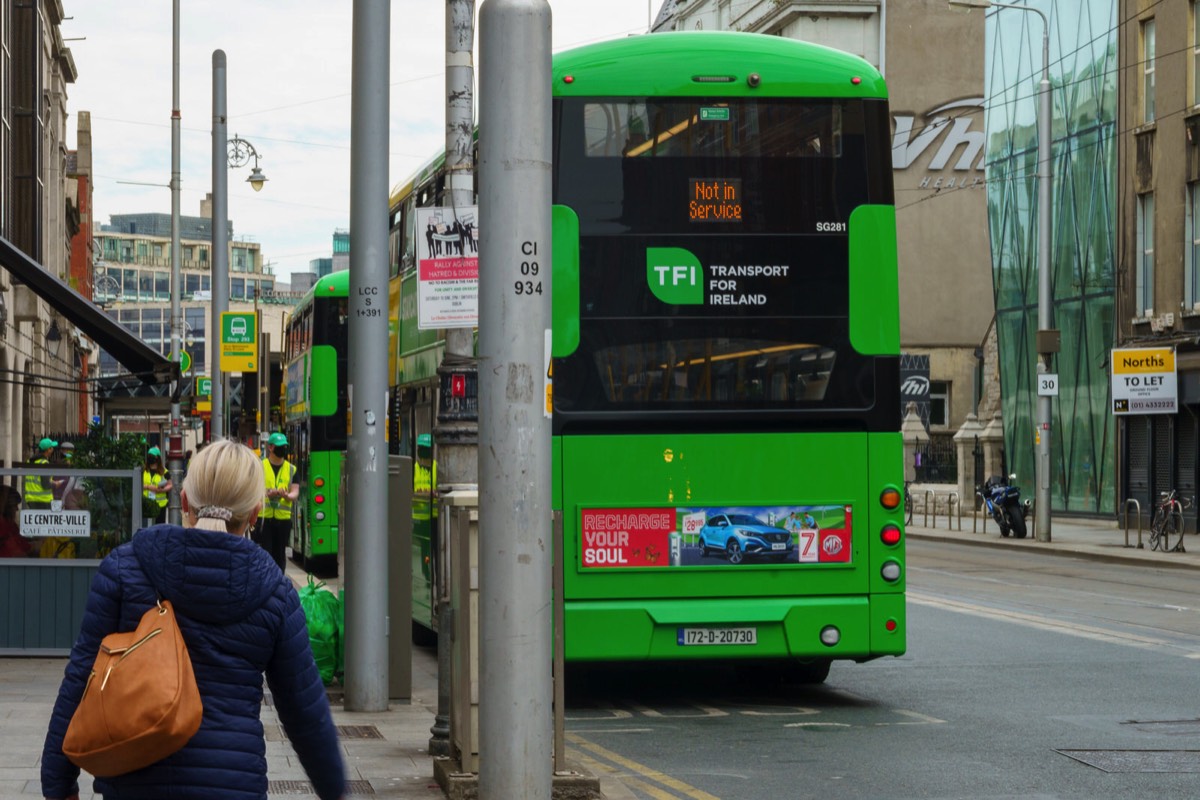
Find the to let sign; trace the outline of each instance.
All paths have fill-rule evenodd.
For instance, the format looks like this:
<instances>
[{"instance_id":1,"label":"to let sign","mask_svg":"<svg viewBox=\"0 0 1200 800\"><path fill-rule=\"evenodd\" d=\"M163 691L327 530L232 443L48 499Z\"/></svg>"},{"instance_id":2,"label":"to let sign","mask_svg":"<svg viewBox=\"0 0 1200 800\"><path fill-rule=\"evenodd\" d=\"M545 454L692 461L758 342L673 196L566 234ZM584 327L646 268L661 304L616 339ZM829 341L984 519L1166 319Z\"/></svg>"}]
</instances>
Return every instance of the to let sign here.
<instances>
[{"instance_id":1,"label":"to let sign","mask_svg":"<svg viewBox=\"0 0 1200 800\"><path fill-rule=\"evenodd\" d=\"M257 370L258 333L256 315L252 312L222 312L221 317L221 332L219 361L221 370L227 372L253 372Z\"/></svg>"},{"instance_id":2,"label":"to let sign","mask_svg":"<svg viewBox=\"0 0 1200 800\"><path fill-rule=\"evenodd\" d=\"M90 536L90 510L63 510L59 511L36 509L25 509L20 512L20 535L27 538L44 537L68 537L85 538Z\"/></svg>"},{"instance_id":3,"label":"to let sign","mask_svg":"<svg viewBox=\"0 0 1200 800\"><path fill-rule=\"evenodd\" d=\"M1111 354L1112 373L1111 382L1114 414L1165 414L1178 412L1177 378L1175 352L1173 348L1137 348L1133 349L1114 349Z\"/></svg>"}]
</instances>

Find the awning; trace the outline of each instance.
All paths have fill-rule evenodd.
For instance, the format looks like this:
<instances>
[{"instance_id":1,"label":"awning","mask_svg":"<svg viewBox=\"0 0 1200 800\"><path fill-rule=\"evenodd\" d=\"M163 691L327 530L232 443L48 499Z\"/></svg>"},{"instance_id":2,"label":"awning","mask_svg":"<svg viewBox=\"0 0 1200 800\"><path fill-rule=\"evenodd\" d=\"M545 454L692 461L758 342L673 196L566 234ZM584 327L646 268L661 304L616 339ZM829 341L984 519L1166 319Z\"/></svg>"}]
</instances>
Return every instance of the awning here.
<instances>
[{"instance_id":1,"label":"awning","mask_svg":"<svg viewBox=\"0 0 1200 800\"><path fill-rule=\"evenodd\" d=\"M111 355L131 373L146 383L166 383L178 378L178 364L171 361L111 318L102 310L49 272L6 239L0 235L0 264Z\"/></svg>"}]
</instances>

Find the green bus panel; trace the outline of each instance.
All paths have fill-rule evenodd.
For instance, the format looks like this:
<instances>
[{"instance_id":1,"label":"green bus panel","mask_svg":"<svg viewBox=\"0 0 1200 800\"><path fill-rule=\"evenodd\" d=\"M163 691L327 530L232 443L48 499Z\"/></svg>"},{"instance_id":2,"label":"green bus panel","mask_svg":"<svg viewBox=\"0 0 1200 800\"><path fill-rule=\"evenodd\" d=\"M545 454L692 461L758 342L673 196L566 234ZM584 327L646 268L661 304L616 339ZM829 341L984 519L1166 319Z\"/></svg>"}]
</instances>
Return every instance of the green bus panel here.
<instances>
[{"instance_id":1,"label":"green bus panel","mask_svg":"<svg viewBox=\"0 0 1200 800\"><path fill-rule=\"evenodd\" d=\"M340 451L317 451L310 454L309 469L306 479L308 532L304 545L305 559L326 556L336 556L338 549L340 516L339 511L339 491L343 457ZM324 511L325 519L317 521L316 511ZM319 505L315 499L318 494L326 499ZM319 487L315 485L318 479L324 480L324 485Z\"/></svg>"},{"instance_id":2,"label":"green bus panel","mask_svg":"<svg viewBox=\"0 0 1200 800\"><path fill-rule=\"evenodd\" d=\"M903 543L888 547L879 536L885 524L902 525L901 509L886 510L879 499L885 488L903 489L900 434L833 433L775 434L686 434L556 437L554 445L555 498L564 510L565 646L568 660L606 660L713 657L866 659L905 652ZM768 532L791 530L796 552L785 555L768 552L732 564L726 553L702 547L695 518L707 519L723 512L755 517ZM658 517L669 511L670 544L608 548L627 563L617 566L587 565L600 551L590 530L594 519L634 520ZM844 535L850 546L834 561L801 561L799 542L807 532L786 528L789 510L810 511L819 519L822 547L827 535ZM755 645L680 646L681 627L754 627L758 638ZM823 645L818 636L825 625L836 625L843 635L835 647ZM891 559L901 565L901 580L888 582L880 570ZM844 525L827 524L844 510Z\"/></svg>"}]
</instances>

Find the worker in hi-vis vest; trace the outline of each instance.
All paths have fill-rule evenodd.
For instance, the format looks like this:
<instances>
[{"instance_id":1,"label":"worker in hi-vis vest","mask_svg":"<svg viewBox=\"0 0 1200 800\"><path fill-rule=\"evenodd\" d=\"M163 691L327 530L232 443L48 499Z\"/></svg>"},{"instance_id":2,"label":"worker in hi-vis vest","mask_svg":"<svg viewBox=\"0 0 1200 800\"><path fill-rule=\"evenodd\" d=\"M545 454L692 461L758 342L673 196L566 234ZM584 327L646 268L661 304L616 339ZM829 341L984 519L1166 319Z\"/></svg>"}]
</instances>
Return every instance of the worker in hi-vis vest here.
<instances>
[{"instance_id":1,"label":"worker in hi-vis vest","mask_svg":"<svg viewBox=\"0 0 1200 800\"><path fill-rule=\"evenodd\" d=\"M285 570L286 548L291 535L293 503L299 498L300 487L296 480L296 467L287 460L290 451L287 437L279 431L268 436L266 447L268 457L262 460L266 492L262 511L259 516L259 524L253 536L254 541L270 554L281 570Z\"/></svg>"},{"instance_id":2,"label":"worker in hi-vis vest","mask_svg":"<svg viewBox=\"0 0 1200 800\"><path fill-rule=\"evenodd\" d=\"M163 466L161 452L158 447L151 447L147 452L142 478L143 482L143 496L155 503L157 510L154 516L149 522L155 524L165 522L169 496L172 486Z\"/></svg>"},{"instance_id":3,"label":"worker in hi-vis vest","mask_svg":"<svg viewBox=\"0 0 1200 800\"><path fill-rule=\"evenodd\" d=\"M437 469L433 454L432 436L424 432L416 437L416 456L413 467L412 523L415 540L421 542L422 550L432 547L436 536L436 522L438 514L436 500L437 478ZM425 577L430 577L432 552L421 552L422 571Z\"/></svg>"},{"instance_id":4,"label":"worker in hi-vis vest","mask_svg":"<svg viewBox=\"0 0 1200 800\"><path fill-rule=\"evenodd\" d=\"M24 507L28 509L50 509L54 498L54 488L58 482L50 475L29 475L24 478ZM36 452L30 462L34 466L49 466L51 456L55 448L59 446L58 442L47 437L39 441Z\"/></svg>"}]
</instances>

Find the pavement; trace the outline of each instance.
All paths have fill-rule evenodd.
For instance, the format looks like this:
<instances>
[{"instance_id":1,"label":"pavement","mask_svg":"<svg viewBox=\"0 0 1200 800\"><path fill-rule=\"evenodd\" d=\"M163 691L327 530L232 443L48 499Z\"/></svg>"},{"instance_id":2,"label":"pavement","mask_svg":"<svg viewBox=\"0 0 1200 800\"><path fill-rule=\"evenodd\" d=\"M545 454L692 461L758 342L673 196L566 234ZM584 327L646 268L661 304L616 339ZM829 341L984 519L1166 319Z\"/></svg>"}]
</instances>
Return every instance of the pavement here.
<instances>
[{"instance_id":1,"label":"pavement","mask_svg":"<svg viewBox=\"0 0 1200 800\"><path fill-rule=\"evenodd\" d=\"M436 708L436 657L414 647L412 699L408 702L393 702L386 712L344 712L336 687L330 693L335 724L340 726L349 783L347 796L367 795L406 800L440 798L445 794L433 780L433 765L427 749ZM1128 533L1114 521L1063 517L1052 519L1050 542L1038 541L1033 532L1024 540L1001 538L993 521L967 515L948 521L944 513L936 519L917 514L906 535L914 540L949 541L984 547L1019 549L1057 557L1072 557L1160 567L1200 569L1200 535L1185 535L1186 553L1150 551L1146 531L1139 550L1136 524ZM4 747L0 749L0 800L40 796L40 754L49 717L65 664L65 658L0 658L0 727L4 734ZM273 705L265 703L262 716L267 739L268 773L271 796L314 797L306 777L282 731ZM603 797L613 800L632 797L617 775L599 775ZM85 773L81 778L81 798L98 800ZM304 572L289 563L288 574L299 587L308 580ZM336 592L337 579L326 582Z\"/></svg>"},{"instance_id":2,"label":"pavement","mask_svg":"<svg viewBox=\"0 0 1200 800\"><path fill-rule=\"evenodd\" d=\"M947 517L945 510L937 517L915 513L912 525L906 527L906 535L913 540L941 540L994 548L1015 548L1057 556L1066 556L1117 563L1126 563L1169 568L1200 569L1200 535L1189 533L1183 536L1185 552L1159 552L1150 549L1148 525L1139 533L1136 519L1131 519L1128 532L1119 520L1054 516L1051 521L1049 541L1037 541L1032 514L1027 520L1029 531L1026 539L1002 538L994 520L984 514Z\"/></svg>"}]
</instances>

